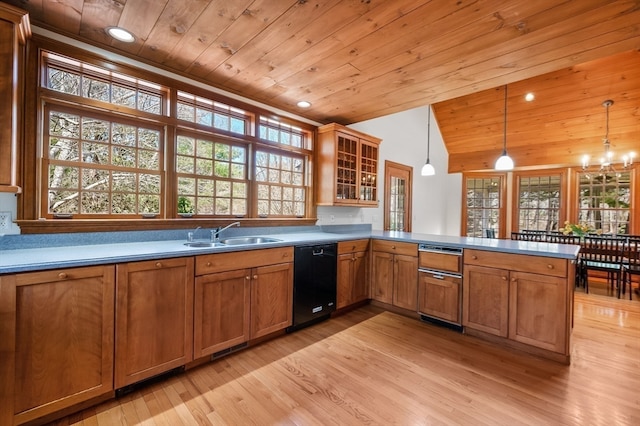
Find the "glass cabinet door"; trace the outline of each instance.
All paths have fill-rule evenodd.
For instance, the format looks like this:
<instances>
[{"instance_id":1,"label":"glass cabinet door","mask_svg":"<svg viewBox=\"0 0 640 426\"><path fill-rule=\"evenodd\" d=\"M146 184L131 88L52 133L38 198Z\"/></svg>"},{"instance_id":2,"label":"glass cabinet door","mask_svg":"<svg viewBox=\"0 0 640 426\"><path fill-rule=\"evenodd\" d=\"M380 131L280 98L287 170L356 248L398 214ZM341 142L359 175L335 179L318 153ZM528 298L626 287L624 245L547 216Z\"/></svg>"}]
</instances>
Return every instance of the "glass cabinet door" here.
<instances>
[{"instance_id":1,"label":"glass cabinet door","mask_svg":"<svg viewBox=\"0 0 640 426\"><path fill-rule=\"evenodd\" d=\"M360 200L362 201L376 203L378 198L377 193L378 146L361 142L361 153L360 176Z\"/></svg>"},{"instance_id":2,"label":"glass cabinet door","mask_svg":"<svg viewBox=\"0 0 640 426\"><path fill-rule=\"evenodd\" d=\"M336 200L357 200L357 187L358 183L357 176L357 168L358 140L339 133L337 144L337 175Z\"/></svg>"}]
</instances>

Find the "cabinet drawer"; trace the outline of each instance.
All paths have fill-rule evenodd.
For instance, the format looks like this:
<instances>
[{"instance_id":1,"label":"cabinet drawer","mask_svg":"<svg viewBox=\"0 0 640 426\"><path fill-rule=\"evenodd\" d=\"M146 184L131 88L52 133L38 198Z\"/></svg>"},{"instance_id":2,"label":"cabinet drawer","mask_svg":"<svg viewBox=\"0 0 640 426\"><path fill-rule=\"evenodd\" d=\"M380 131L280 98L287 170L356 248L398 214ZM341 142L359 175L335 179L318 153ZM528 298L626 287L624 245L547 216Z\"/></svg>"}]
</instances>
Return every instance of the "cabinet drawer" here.
<instances>
[{"instance_id":1,"label":"cabinet drawer","mask_svg":"<svg viewBox=\"0 0 640 426\"><path fill-rule=\"evenodd\" d=\"M377 240L373 239L372 242L372 250L390 253L418 257L418 244L381 240Z\"/></svg>"},{"instance_id":2,"label":"cabinet drawer","mask_svg":"<svg viewBox=\"0 0 640 426\"><path fill-rule=\"evenodd\" d=\"M196 275L201 275L239 269L249 268L269 265L289 262L293 262L293 247L284 247L282 248L276 248L223 253L203 255L196 257Z\"/></svg>"},{"instance_id":3,"label":"cabinet drawer","mask_svg":"<svg viewBox=\"0 0 640 426\"><path fill-rule=\"evenodd\" d=\"M424 251L419 251L419 267L429 269L440 271L444 271L456 273L461 273L461 262L462 256L460 255L444 253L439 253Z\"/></svg>"},{"instance_id":4,"label":"cabinet drawer","mask_svg":"<svg viewBox=\"0 0 640 426\"><path fill-rule=\"evenodd\" d=\"M369 239L361 239L363 240L343 241L338 243L338 254L366 251L368 248L369 243Z\"/></svg>"},{"instance_id":5,"label":"cabinet drawer","mask_svg":"<svg viewBox=\"0 0 640 426\"><path fill-rule=\"evenodd\" d=\"M466 249L464 253L464 264L475 265L505 269L513 271L519 271L559 277L566 277L568 267L566 259L554 258L539 256L502 253L480 250Z\"/></svg>"}]
</instances>

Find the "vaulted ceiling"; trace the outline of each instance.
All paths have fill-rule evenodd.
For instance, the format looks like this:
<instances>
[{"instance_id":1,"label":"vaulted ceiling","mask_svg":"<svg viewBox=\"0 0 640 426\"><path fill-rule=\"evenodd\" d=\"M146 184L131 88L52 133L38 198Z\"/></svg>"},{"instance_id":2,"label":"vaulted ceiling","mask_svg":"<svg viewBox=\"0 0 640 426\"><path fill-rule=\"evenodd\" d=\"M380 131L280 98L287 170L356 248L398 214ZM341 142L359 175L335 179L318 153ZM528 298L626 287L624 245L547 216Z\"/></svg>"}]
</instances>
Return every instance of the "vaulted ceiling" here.
<instances>
[{"instance_id":1,"label":"vaulted ceiling","mask_svg":"<svg viewBox=\"0 0 640 426\"><path fill-rule=\"evenodd\" d=\"M563 86L554 87L545 75L579 72L582 63L607 64L606 58L640 49L640 0L231 0L1 0L29 11L31 24L110 50L315 121L348 124L434 103L450 155L493 149L501 144L501 86L514 83L510 98L526 88L520 82L531 80L550 85L544 92L551 98L567 95L566 99L545 110L544 116L523 112L532 119L521 132L537 137L537 128L551 120L560 134L543 140L535 137L522 143L561 144L558 139L570 134L577 143L602 134L602 97L612 96L599 90L611 78L599 74L597 82L587 73L578 73L578 78L585 78L576 90L597 91L576 116L566 114L567 105L576 99L576 92ZM104 30L111 25L126 28L137 37L130 45L109 38ZM618 98L610 112L622 107L638 119L638 100L635 96L635 110ZM467 158L459 158L458 170L471 170L484 166ZM473 131L466 140L461 133L470 127L498 136L484 137ZM628 85L638 87L638 72L623 76ZM483 102L484 118L466 107ZM617 81L614 95L629 92ZM313 104L304 110L295 105L301 99ZM518 114L518 106L512 105L508 114ZM567 130L564 126L583 126L578 130ZM615 61L605 68L617 71ZM557 151L567 153L567 146Z\"/></svg>"}]
</instances>

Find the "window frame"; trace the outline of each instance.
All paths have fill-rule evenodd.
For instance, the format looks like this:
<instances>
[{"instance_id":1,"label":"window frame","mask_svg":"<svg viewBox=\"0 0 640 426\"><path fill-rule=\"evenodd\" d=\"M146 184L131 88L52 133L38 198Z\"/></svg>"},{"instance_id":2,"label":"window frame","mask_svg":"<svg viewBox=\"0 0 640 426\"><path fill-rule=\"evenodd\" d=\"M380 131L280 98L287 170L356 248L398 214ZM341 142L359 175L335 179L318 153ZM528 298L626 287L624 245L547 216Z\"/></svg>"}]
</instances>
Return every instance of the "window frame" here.
<instances>
[{"instance_id":1,"label":"window frame","mask_svg":"<svg viewBox=\"0 0 640 426\"><path fill-rule=\"evenodd\" d=\"M461 220L461 235L466 237L468 233L467 224L467 218L468 214L467 203L467 179L493 179L497 178L499 181L498 185L500 190L498 211L499 215L497 232L494 238L505 238L507 226L506 206L507 202L507 173L475 172L463 173L462 186L462 197ZM487 238L484 234L480 238Z\"/></svg>"},{"instance_id":2,"label":"window frame","mask_svg":"<svg viewBox=\"0 0 640 426\"><path fill-rule=\"evenodd\" d=\"M311 171L314 163L312 147L314 143L316 126L287 117L279 116L274 112L227 97L180 79L174 79L132 66L122 64L109 58L52 40L37 37L33 42L35 48L28 51L26 67L26 110L34 113L25 117L26 126L24 152L23 188L26 193L33 193L36 197L32 200L18 199L19 213L17 222L24 233L41 233L155 229L177 229L201 224L204 219L213 226L217 223L225 223L236 217L222 216L183 218L177 214L177 182L172 182L176 175L175 160L176 156L174 144L179 131L202 132L210 139L246 144L247 148L248 186L249 195L247 216L241 219L248 226L257 225L261 226L310 225L316 223ZM163 192L161 200L161 213L151 221L138 215L131 217L84 218L60 221L42 215L47 189L42 184L49 171L43 171L43 150L44 125L48 126L45 104L60 105L71 108L87 108L90 112L107 116L110 121L125 120L129 117L164 126ZM128 107L63 93L43 86L43 82L48 78L46 52L61 56L115 73L157 84L160 91L170 97L171 101L163 98L162 114L158 115ZM271 216L265 219L253 214L257 209L257 201L252 193L253 179L253 153L262 147L275 150L287 155L294 153L305 158L305 197L304 216ZM177 119L176 115L178 90L244 111L252 119L247 121L246 135L215 129L203 129ZM303 134L303 148L281 145L256 137L259 122L255 119L262 115L300 129Z\"/></svg>"},{"instance_id":3,"label":"window frame","mask_svg":"<svg viewBox=\"0 0 640 426\"><path fill-rule=\"evenodd\" d=\"M568 186L568 179L566 170L562 169L545 169L543 170L519 171L513 172L512 206L511 232L522 232L519 227L520 211L520 202L519 198L521 177L540 177L559 176L560 180L560 202L558 224L559 228L563 226L568 217L568 203L570 192Z\"/></svg>"}]
</instances>

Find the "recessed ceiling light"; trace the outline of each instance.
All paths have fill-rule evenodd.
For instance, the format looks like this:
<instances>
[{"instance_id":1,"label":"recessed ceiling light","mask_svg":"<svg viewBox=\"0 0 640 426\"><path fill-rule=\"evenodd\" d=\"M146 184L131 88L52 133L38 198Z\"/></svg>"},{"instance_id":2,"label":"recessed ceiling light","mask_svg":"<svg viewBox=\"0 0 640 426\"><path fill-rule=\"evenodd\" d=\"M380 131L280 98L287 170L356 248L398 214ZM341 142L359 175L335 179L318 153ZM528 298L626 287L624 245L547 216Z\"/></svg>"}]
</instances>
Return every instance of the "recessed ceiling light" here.
<instances>
[{"instance_id":1,"label":"recessed ceiling light","mask_svg":"<svg viewBox=\"0 0 640 426\"><path fill-rule=\"evenodd\" d=\"M307 101L299 101L297 104L298 107L303 108L307 108L311 106L311 103Z\"/></svg>"},{"instance_id":2,"label":"recessed ceiling light","mask_svg":"<svg viewBox=\"0 0 640 426\"><path fill-rule=\"evenodd\" d=\"M531 92L528 92L525 96L525 100L529 102L534 100L535 99L535 95Z\"/></svg>"},{"instance_id":3,"label":"recessed ceiling light","mask_svg":"<svg viewBox=\"0 0 640 426\"><path fill-rule=\"evenodd\" d=\"M128 31L119 27L108 27L106 30L109 35L114 38L120 41L128 43L135 41L135 37Z\"/></svg>"}]
</instances>

